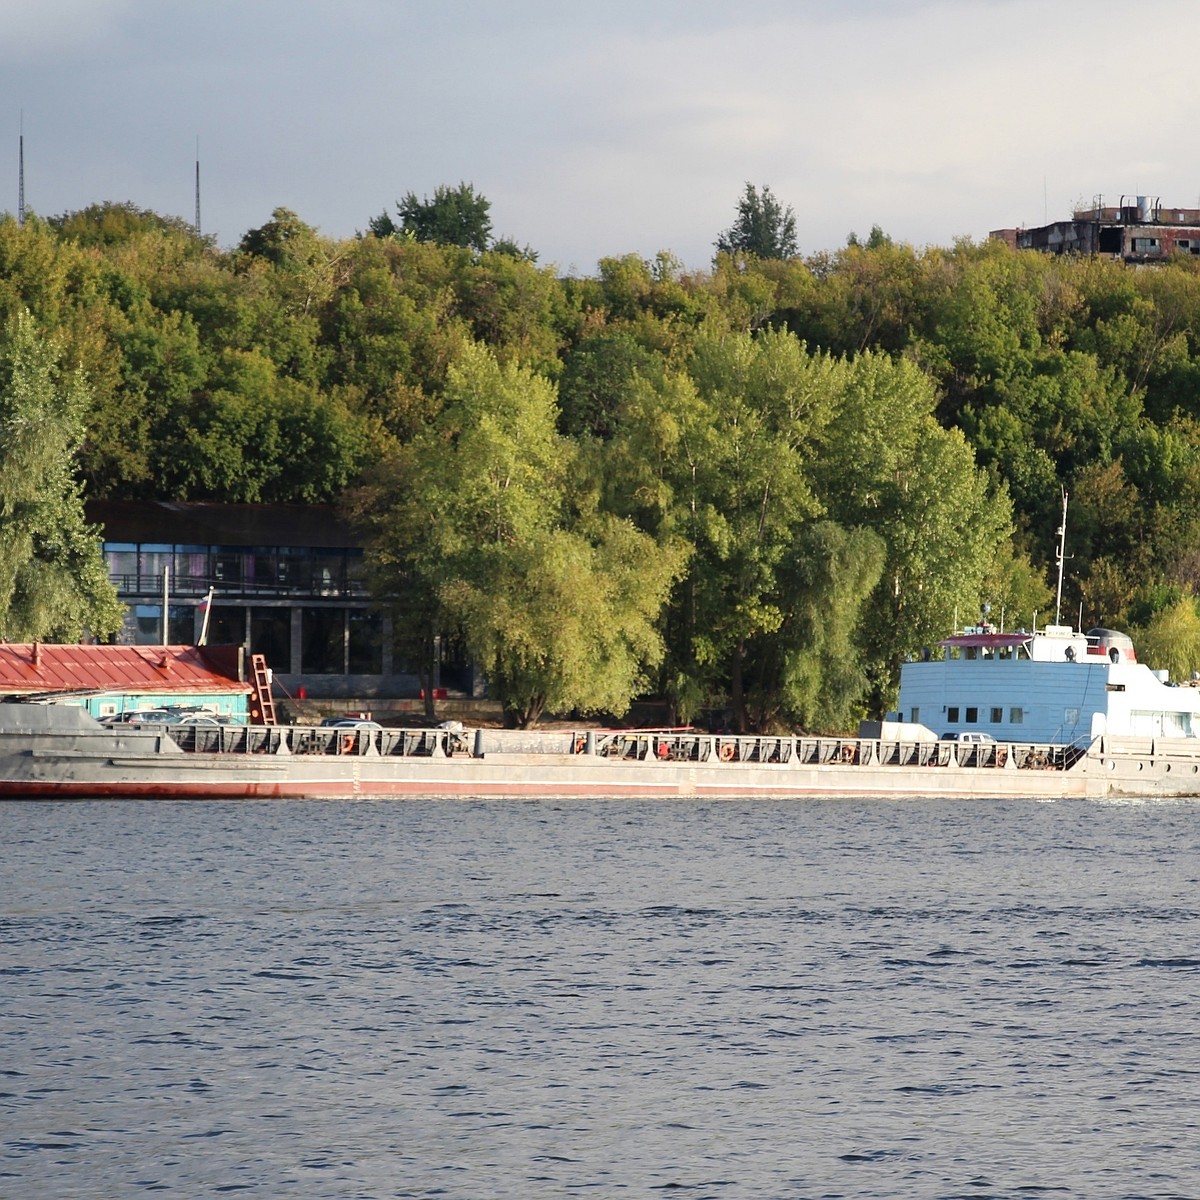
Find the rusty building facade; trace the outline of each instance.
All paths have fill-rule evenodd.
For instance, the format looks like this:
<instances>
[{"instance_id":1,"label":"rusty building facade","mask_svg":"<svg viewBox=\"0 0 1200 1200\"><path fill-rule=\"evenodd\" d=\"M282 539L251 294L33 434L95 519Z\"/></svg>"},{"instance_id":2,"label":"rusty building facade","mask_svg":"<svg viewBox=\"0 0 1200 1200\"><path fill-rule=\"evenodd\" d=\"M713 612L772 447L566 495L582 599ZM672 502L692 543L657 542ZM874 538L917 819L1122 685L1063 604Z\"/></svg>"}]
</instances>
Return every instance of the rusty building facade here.
<instances>
[{"instance_id":1,"label":"rusty building facade","mask_svg":"<svg viewBox=\"0 0 1200 1200\"><path fill-rule=\"evenodd\" d=\"M1076 210L1071 220L1030 228L995 230L989 236L1005 241L1015 249L1026 249L1055 254L1095 255L1119 259L1132 265L1144 265L1164 262L1178 254L1200 256L1200 209L1163 205L1157 196L1122 196L1117 206L1106 206L1099 195L1090 207Z\"/></svg>"}]
</instances>

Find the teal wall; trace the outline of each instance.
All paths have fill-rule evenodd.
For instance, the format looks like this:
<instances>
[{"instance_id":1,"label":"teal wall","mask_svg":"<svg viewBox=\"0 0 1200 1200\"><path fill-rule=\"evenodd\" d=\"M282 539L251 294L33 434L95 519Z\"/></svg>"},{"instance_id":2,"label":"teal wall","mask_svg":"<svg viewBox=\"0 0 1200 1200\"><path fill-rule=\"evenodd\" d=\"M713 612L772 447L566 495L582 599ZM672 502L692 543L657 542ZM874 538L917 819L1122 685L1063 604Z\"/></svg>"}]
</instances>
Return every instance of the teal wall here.
<instances>
[{"instance_id":1,"label":"teal wall","mask_svg":"<svg viewBox=\"0 0 1200 1200\"><path fill-rule=\"evenodd\" d=\"M248 696L242 692L189 694L184 692L156 693L131 693L72 697L68 702L84 707L94 719L137 709L165 708L174 706L189 707L200 707L244 724L248 718Z\"/></svg>"}]
</instances>

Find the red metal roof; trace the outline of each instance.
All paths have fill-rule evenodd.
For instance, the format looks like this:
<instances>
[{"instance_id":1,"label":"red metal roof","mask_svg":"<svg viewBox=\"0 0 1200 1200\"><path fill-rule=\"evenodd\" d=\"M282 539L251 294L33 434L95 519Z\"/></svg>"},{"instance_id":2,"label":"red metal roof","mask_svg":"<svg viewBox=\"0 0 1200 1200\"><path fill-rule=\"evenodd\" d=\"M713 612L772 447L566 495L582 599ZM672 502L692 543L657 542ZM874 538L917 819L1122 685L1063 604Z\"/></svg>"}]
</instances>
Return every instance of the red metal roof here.
<instances>
[{"instance_id":1,"label":"red metal roof","mask_svg":"<svg viewBox=\"0 0 1200 1200\"><path fill-rule=\"evenodd\" d=\"M50 692L109 692L250 693L250 686L219 670L206 649L192 646L167 646L62 645L36 644L0 644L0 693L19 694Z\"/></svg>"},{"instance_id":2,"label":"red metal roof","mask_svg":"<svg viewBox=\"0 0 1200 1200\"><path fill-rule=\"evenodd\" d=\"M1002 648L1019 646L1031 640L1032 635L1024 632L1012 633L1000 633L995 631L977 632L955 634L940 641L938 645L949 647L967 647Z\"/></svg>"}]
</instances>

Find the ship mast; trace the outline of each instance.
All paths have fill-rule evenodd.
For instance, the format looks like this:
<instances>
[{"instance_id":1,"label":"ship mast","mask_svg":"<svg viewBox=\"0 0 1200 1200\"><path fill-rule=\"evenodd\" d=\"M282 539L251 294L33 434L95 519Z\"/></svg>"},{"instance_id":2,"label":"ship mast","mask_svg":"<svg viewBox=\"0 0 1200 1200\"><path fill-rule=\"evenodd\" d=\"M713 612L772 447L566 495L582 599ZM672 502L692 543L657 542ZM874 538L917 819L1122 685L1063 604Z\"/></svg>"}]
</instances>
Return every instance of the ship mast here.
<instances>
[{"instance_id":1,"label":"ship mast","mask_svg":"<svg viewBox=\"0 0 1200 1200\"><path fill-rule=\"evenodd\" d=\"M1056 559L1058 570L1055 624L1060 624L1062 588L1065 557L1065 541L1068 495L1064 488L1062 492L1062 517L1060 526L1057 531L1059 538L1056 554Z\"/></svg>"}]
</instances>

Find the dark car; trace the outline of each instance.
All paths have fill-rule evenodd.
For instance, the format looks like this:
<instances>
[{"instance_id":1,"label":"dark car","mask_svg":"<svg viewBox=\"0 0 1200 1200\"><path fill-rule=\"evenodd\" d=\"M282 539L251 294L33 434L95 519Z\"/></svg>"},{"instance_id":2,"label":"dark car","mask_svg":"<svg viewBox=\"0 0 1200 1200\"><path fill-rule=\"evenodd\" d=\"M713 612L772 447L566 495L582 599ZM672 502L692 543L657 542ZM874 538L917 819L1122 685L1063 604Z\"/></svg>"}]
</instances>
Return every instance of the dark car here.
<instances>
[{"instance_id":1,"label":"dark car","mask_svg":"<svg viewBox=\"0 0 1200 1200\"><path fill-rule=\"evenodd\" d=\"M164 709L136 709L100 718L100 724L107 725L153 723L167 722L173 719L170 713Z\"/></svg>"}]
</instances>

